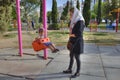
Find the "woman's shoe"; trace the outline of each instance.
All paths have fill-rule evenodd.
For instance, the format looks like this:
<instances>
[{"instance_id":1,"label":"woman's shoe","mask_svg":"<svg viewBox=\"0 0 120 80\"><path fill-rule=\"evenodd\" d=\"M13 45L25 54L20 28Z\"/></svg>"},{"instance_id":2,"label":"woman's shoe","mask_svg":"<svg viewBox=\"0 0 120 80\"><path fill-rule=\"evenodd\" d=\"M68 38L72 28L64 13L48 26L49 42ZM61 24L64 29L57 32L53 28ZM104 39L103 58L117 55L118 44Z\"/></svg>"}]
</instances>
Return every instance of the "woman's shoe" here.
<instances>
[{"instance_id":1,"label":"woman's shoe","mask_svg":"<svg viewBox=\"0 0 120 80\"><path fill-rule=\"evenodd\" d=\"M64 71L62 72L64 73L72 73L72 70L66 70Z\"/></svg>"},{"instance_id":2,"label":"woman's shoe","mask_svg":"<svg viewBox=\"0 0 120 80\"><path fill-rule=\"evenodd\" d=\"M59 49L54 49L57 51L59 51Z\"/></svg>"},{"instance_id":3,"label":"woman's shoe","mask_svg":"<svg viewBox=\"0 0 120 80\"><path fill-rule=\"evenodd\" d=\"M71 75L71 78L75 78L81 75L79 74L81 73L76 73L73 75Z\"/></svg>"}]
</instances>

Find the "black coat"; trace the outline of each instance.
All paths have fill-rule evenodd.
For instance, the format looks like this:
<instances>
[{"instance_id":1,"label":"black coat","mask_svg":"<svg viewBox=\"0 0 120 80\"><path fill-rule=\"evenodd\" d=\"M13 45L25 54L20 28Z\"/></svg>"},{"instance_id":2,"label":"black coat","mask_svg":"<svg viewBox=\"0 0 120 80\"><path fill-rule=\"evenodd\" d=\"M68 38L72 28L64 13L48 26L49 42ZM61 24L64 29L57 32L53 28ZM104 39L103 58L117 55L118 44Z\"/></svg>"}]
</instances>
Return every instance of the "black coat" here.
<instances>
[{"instance_id":1,"label":"black coat","mask_svg":"<svg viewBox=\"0 0 120 80\"><path fill-rule=\"evenodd\" d=\"M73 34L77 37L70 37L69 41L72 43L72 50L71 51L75 54L79 54L83 53L84 47L83 33L83 32L85 25L83 21L78 21L74 26L72 30L72 34Z\"/></svg>"}]
</instances>

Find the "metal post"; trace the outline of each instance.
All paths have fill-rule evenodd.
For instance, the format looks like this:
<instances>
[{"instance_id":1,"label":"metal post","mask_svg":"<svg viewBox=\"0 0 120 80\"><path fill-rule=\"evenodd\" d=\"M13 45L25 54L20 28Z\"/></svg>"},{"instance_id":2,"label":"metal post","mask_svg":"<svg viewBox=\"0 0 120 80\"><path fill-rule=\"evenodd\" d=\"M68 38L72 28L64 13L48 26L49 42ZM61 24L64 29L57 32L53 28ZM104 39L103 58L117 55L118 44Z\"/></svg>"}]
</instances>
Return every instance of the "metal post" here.
<instances>
[{"instance_id":1,"label":"metal post","mask_svg":"<svg viewBox=\"0 0 120 80\"><path fill-rule=\"evenodd\" d=\"M44 31L44 36L46 39L47 35L47 19L46 6L46 0L41 1L44 3L42 3L43 7L43 26L45 33ZM48 52L46 48L44 51L44 59L47 59L48 55Z\"/></svg>"},{"instance_id":2,"label":"metal post","mask_svg":"<svg viewBox=\"0 0 120 80\"><path fill-rule=\"evenodd\" d=\"M118 32L118 28L119 20L119 11L117 11L117 15L116 22L116 32Z\"/></svg>"},{"instance_id":3,"label":"metal post","mask_svg":"<svg viewBox=\"0 0 120 80\"><path fill-rule=\"evenodd\" d=\"M18 36L19 48L19 53L21 57L23 55L22 46L22 38L21 25L20 12L20 0L16 0L16 4L17 14L17 18L18 30Z\"/></svg>"}]
</instances>

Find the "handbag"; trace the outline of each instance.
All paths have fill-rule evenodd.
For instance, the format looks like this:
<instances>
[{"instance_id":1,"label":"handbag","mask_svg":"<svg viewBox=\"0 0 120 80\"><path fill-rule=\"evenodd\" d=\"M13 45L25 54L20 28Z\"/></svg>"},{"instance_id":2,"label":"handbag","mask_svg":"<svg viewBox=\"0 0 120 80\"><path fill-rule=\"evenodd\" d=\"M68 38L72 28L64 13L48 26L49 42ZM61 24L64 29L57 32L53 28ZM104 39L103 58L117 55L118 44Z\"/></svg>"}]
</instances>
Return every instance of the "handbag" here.
<instances>
[{"instance_id":1,"label":"handbag","mask_svg":"<svg viewBox=\"0 0 120 80\"><path fill-rule=\"evenodd\" d=\"M67 44L67 49L70 50L71 50L72 46L72 44L69 40Z\"/></svg>"}]
</instances>

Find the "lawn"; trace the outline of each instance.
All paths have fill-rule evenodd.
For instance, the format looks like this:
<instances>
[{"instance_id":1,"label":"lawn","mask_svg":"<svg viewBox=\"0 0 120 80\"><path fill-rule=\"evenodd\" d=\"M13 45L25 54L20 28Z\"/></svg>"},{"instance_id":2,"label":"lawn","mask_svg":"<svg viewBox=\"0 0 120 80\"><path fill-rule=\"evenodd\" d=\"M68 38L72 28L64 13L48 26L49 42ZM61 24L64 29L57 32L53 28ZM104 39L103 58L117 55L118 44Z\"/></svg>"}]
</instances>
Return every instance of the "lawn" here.
<instances>
[{"instance_id":1,"label":"lawn","mask_svg":"<svg viewBox=\"0 0 120 80\"><path fill-rule=\"evenodd\" d=\"M84 32L84 37L85 43L95 43L99 45L113 45L120 44L120 33L114 33L98 32ZM67 42L69 37L69 35L68 37L69 33L68 31L58 30L49 30L48 32L48 36L53 43L58 46L66 45ZM18 42L17 31L12 31L7 33L6 33L1 37L0 38L0 48L7 48L9 47L14 48L18 48ZM37 35L38 37L38 33L35 32L37 31L27 31L29 32L24 31L22 32L23 46L25 48L32 48L32 42Z\"/></svg>"},{"instance_id":2,"label":"lawn","mask_svg":"<svg viewBox=\"0 0 120 80\"><path fill-rule=\"evenodd\" d=\"M84 35L85 42L90 43L95 43L101 45L113 45L120 44L120 33L114 33L100 32L84 32L85 37Z\"/></svg>"},{"instance_id":3,"label":"lawn","mask_svg":"<svg viewBox=\"0 0 120 80\"><path fill-rule=\"evenodd\" d=\"M106 29L106 24L104 23L102 23L98 25L98 28L102 29ZM120 22L118 25L118 29L120 30ZM91 25L87 26L90 27L90 26Z\"/></svg>"}]
</instances>

